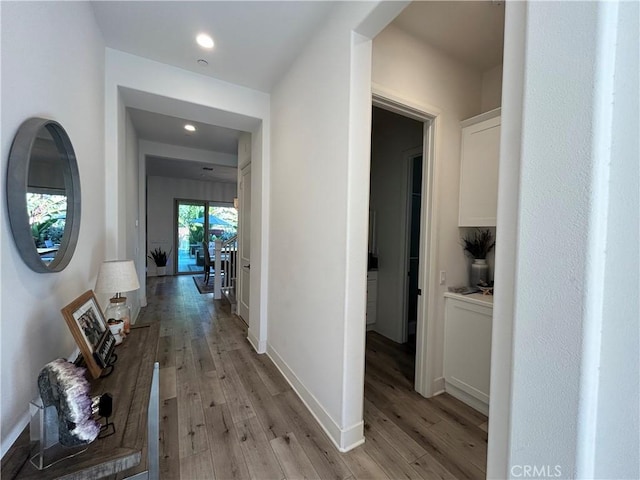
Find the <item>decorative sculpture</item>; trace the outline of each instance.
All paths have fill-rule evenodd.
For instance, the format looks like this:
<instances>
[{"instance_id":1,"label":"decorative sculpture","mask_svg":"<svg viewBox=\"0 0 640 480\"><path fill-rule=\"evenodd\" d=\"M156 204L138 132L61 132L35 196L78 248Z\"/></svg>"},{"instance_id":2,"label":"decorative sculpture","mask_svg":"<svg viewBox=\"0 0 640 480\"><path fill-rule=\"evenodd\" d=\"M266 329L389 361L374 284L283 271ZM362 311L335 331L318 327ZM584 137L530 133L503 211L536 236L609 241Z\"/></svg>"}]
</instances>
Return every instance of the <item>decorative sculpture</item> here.
<instances>
[{"instance_id":1,"label":"decorative sculpture","mask_svg":"<svg viewBox=\"0 0 640 480\"><path fill-rule=\"evenodd\" d=\"M57 359L45 365L38 377L38 385L41 398L44 406L54 405L58 414L58 432L60 445L71 447L90 443L100 434L100 424L92 418L92 410L91 399L89 395L90 386L84 375L86 369L77 367L63 359Z\"/></svg>"}]
</instances>

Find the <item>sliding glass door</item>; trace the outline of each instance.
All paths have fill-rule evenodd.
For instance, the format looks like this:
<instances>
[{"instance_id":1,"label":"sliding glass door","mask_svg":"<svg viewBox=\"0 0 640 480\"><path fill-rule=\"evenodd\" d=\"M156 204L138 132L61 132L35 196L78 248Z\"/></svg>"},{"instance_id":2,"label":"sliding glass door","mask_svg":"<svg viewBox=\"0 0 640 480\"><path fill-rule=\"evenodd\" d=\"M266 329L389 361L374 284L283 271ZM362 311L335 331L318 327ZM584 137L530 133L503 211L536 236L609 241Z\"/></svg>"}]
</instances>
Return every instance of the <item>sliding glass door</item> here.
<instances>
[{"instance_id":1,"label":"sliding glass door","mask_svg":"<svg viewBox=\"0 0 640 480\"><path fill-rule=\"evenodd\" d=\"M177 273L196 273L204 271L204 259L202 253L202 245L205 238L204 211L205 213L206 202L176 200L176 233L177 237L176 268Z\"/></svg>"},{"instance_id":2,"label":"sliding glass door","mask_svg":"<svg viewBox=\"0 0 640 480\"><path fill-rule=\"evenodd\" d=\"M176 272L180 274L197 273L204 273L204 262L203 241L208 244L212 259L215 239L227 240L237 234L237 211L234 207L212 202L188 200L176 200L176 244L177 248L176 257Z\"/></svg>"}]
</instances>

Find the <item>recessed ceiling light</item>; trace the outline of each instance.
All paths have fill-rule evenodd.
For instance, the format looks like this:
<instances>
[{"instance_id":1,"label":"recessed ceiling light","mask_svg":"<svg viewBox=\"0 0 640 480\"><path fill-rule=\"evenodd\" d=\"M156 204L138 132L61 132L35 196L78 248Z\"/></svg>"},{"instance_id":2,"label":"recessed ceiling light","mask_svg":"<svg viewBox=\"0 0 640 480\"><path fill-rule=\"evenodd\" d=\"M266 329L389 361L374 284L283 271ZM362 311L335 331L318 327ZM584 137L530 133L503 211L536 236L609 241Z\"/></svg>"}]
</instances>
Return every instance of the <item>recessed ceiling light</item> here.
<instances>
[{"instance_id":1,"label":"recessed ceiling light","mask_svg":"<svg viewBox=\"0 0 640 480\"><path fill-rule=\"evenodd\" d=\"M184 127L184 129L190 132L194 132L196 131L196 127L190 124L186 124Z\"/></svg>"},{"instance_id":2,"label":"recessed ceiling light","mask_svg":"<svg viewBox=\"0 0 640 480\"><path fill-rule=\"evenodd\" d=\"M204 33L200 33L202 34L197 35L196 40L199 45L204 48L208 49L212 49L214 46L214 42L212 38L208 35Z\"/></svg>"},{"instance_id":3,"label":"recessed ceiling light","mask_svg":"<svg viewBox=\"0 0 640 480\"><path fill-rule=\"evenodd\" d=\"M197 63L202 66L207 66L208 64L208 62L204 59L199 59L198 58Z\"/></svg>"}]
</instances>

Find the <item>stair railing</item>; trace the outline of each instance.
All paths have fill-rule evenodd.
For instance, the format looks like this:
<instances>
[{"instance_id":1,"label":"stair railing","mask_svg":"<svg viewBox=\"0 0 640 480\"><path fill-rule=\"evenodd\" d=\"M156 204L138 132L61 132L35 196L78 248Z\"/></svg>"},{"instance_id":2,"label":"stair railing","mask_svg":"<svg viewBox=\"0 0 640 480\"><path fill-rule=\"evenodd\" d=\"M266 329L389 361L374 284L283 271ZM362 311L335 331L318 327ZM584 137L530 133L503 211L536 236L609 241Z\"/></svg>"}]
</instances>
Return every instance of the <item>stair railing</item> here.
<instances>
[{"instance_id":1,"label":"stair railing","mask_svg":"<svg viewBox=\"0 0 640 480\"><path fill-rule=\"evenodd\" d=\"M214 269L215 273L214 284L214 297L217 299L222 298L222 292L228 294L234 291L235 287L237 272L237 260L238 242L237 235L225 241L216 240L215 245L215 262Z\"/></svg>"}]
</instances>

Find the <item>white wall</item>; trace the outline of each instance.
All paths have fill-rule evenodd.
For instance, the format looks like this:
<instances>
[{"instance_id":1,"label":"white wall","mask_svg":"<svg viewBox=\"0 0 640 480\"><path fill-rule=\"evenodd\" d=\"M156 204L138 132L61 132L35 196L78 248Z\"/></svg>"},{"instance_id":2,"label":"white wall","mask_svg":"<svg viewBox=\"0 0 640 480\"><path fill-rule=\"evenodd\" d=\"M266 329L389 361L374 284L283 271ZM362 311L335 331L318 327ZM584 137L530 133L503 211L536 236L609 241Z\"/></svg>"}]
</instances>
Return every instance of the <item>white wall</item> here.
<instances>
[{"instance_id":1,"label":"white wall","mask_svg":"<svg viewBox=\"0 0 640 480\"><path fill-rule=\"evenodd\" d=\"M485 112L501 107L502 82L503 66L501 64L482 72L482 79L481 106L481 112Z\"/></svg>"},{"instance_id":2,"label":"white wall","mask_svg":"<svg viewBox=\"0 0 640 480\"><path fill-rule=\"evenodd\" d=\"M619 6L616 32L610 32L609 39L617 42L615 65L611 65L616 79L612 82L613 98L611 116L611 163L608 176L609 181L606 232L607 253L603 277L593 279L602 282L603 290L602 315L602 335L599 346L599 361L589 373L598 379L597 402L595 428L589 438L596 440L585 459L590 463L588 473L595 478L640 479L640 458L639 383L632 380L640 378L639 353L639 270L640 193L639 149L640 113L638 94L639 76L639 3L627 2Z\"/></svg>"},{"instance_id":3,"label":"white wall","mask_svg":"<svg viewBox=\"0 0 640 480\"><path fill-rule=\"evenodd\" d=\"M627 2L619 6L617 30L609 33L609 41L617 42L615 65L611 65L615 78L610 86L613 93L611 116L611 162L608 175L609 182L606 212L606 233L607 253L603 277L594 276L596 281L601 278L603 290L602 315L602 336L598 346L600 363L589 374L598 377L597 418L593 434L594 444L585 459L591 463L588 473L595 478L640 478L640 422L638 416L640 397L638 382L623 379L640 379L638 325L640 316L638 299L640 262L638 258L640 206L639 164L640 152L638 141L640 112L638 96L639 73L638 21L640 17L637 2Z\"/></svg>"},{"instance_id":4,"label":"white wall","mask_svg":"<svg viewBox=\"0 0 640 480\"><path fill-rule=\"evenodd\" d=\"M333 421L337 430L341 429L342 405L345 281L344 277L346 222L345 202L347 178L346 168L348 121L346 105L348 101L350 36L348 30L330 25L323 28L285 76L275 87L272 94L271 245L269 263L278 268L272 268L269 275L270 293L269 298L268 351L290 380L293 374L319 405L310 405L313 412L324 410L329 418L324 423Z\"/></svg>"},{"instance_id":5,"label":"white wall","mask_svg":"<svg viewBox=\"0 0 640 480\"><path fill-rule=\"evenodd\" d=\"M132 318L136 319L141 305L141 297L145 297L144 278L144 269L142 272L138 254L139 248L139 197L138 193L139 179L138 156L138 137L128 112L126 112L125 129L125 162L124 169L126 173L125 190L126 204L124 219L125 244L123 257L118 259L134 260L140 283L142 289L126 293L127 301L132 311Z\"/></svg>"},{"instance_id":6,"label":"white wall","mask_svg":"<svg viewBox=\"0 0 640 480\"><path fill-rule=\"evenodd\" d=\"M439 286L435 296L437 300L434 331L436 348L430 354L435 381L442 376L442 357L444 310L444 293L448 285L463 285L467 283L467 262L459 244L460 232L458 225L460 150L460 121L481 113L482 74L450 58L423 42L390 25L373 40L372 79L374 86L394 93L399 97L420 105L430 105L440 112L435 141L435 174L437 214L438 223L434 227L437 232L437 260L432 269L446 272L447 285ZM441 389L441 382L434 382L433 391Z\"/></svg>"},{"instance_id":7,"label":"white wall","mask_svg":"<svg viewBox=\"0 0 640 480\"><path fill-rule=\"evenodd\" d=\"M376 7L376 3L341 3L275 87L272 94L271 215L269 294L268 352L340 449L349 449L363 441L362 404L364 353L369 159L369 124L371 105L369 81L370 41L352 32Z\"/></svg>"},{"instance_id":8,"label":"white wall","mask_svg":"<svg viewBox=\"0 0 640 480\"><path fill-rule=\"evenodd\" d=\"M508 258L497 251L498 280L512 281L516 288L513 299L500 296L499 284L494 302L494 341L505 342L493 358L488 476L495 479L521 475L525 466L551 467L549 476L564 478L638 478L638 271L638 7L636 3L601 3L533 2L513 7L507 5L507 37L516 38L515 32L525 33L518 43L521 65L515 58L505 61L504 121L523 122L519 131L502 131L503 152L521 132L521 145L514 156L501 159L499 234L513 232L515 244ZM513 175L509 180L520 187L516 192L503 182L502 163ZM508 223L512 205L516 205L517 221ZM524 90L512 89L511 81L519 80ZM503 409L494 410L494 397Z\"/></svg>"},{"instance_id":9,"label":"white wall","mask_svg":"<svg viewBox=\"0 0 640 480\"><path fill-rule=\"evenodd\" d=\"M124 117L122 113L125 107L132 107L166 115L171 115L252 133L252 209L255 214L252 218L252 273L250 334L260 342L266 342L266 312L268 230L269 220L270 99L267 94L133 55L107 48L105 55L105 181L109 184L119 186L126 182L122 161L124 151L122 144ZM106 245L107 255L121 255L123 246L119 240L125 234L117 212L121 210L124 200L116 195L115 190L107 192L106 211L107 230L109 234ZM140 245L138 262L144 262L146 246ZM138 189L139 202L143 204L144 186L141 182ZM140 232L144 230L145 222L140 211ZM139 171L143 170L145 160L139 157Z\"/></svg>"},{"instance_id":10,"label":"white wall","mask_svg":"<svg viewBox=\"0 0 640 480\"><path fill-rule=\"evenodd\" d=\"M148 176L147 181L147 252L159 247L171 253L167 267L167 274L173 274L176 250L175 239L175 199L198 200L223 203L233 207L233 200L237 195L237 185L233 183L211 182L154 176ZM147 270L149 275L155 276L155 264L149 259Z\"/></svg>"},{"instance_id":11,"label":"white wall","mask_svg":"<svg viewBox=\"0 0 640 480\"><path fill-rule=\"evenodd\" d=\"M59 310L85 291L94 287L99 266L104 259L105 243L104 184L104 45L89 4L72 2L1 2L1 34L2 89L1 94L1 177L4 190L7 160L12 139L20 124L29 117L40 116L53 119L61 123L72 141L78 162L82 194L82 213L78 244L70 264L60 273L40 274L33 272L24 265L14 244L6 214L2 214L0 278L2 285L0 331L2 373L0 401L1 407L2 455L27 422L28 403L35 396L37 375L46 363L60 357L67 357L75 348L75 342Z\"/></svg>"},{"instance_id":12,"label":"white wall","mask_svg":"<svg viewBox=\"0 0 640 480\"><path fill-rule=\"evenodd\" d=\"M376 212L376 233L378 252L378 290L376 322L374 330L396 342L403 343L403 309L406 300L404 286L407 275L407 232L408 172L406 154L409 149L422 148L424 123L395 114L379 108L374 108L372 122L370 209Z\"/></svg>"}]
</instances>

